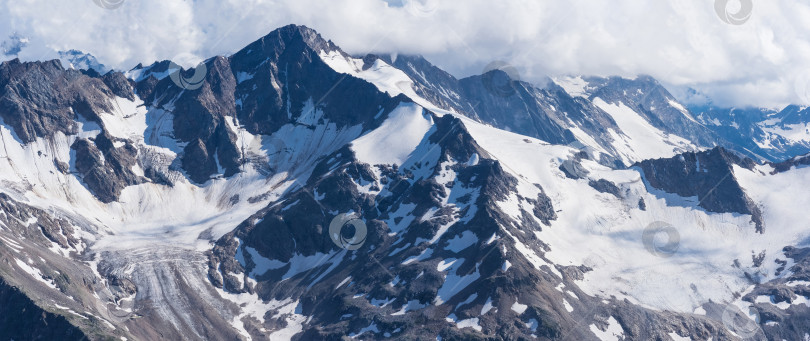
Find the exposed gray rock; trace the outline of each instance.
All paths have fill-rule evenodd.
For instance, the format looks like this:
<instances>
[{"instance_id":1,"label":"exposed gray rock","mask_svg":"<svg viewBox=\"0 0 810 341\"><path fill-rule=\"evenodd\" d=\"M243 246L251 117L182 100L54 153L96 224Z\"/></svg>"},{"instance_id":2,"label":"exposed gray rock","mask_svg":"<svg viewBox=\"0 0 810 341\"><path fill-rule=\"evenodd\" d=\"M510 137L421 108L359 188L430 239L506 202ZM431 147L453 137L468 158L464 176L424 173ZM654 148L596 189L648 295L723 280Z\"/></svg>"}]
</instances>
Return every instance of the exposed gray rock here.
<instances>
[{"instance_id":1,"label":"exposed gray rock","mask_svg":"<svg viewBox=\"0 0 810 341\"><path fill-rule=\"evenodd\" d=\"M801 340L810 326L810 307L800 302L810 299L810 286L803 284L810 280L810 248L785 247L783 251L785 257L796 263L789 270L791 275L757 284L751 292L746 295L741 299L754 305L754 313L759 316L758 326L769 340ZM770 299L764 303L757 302L757 298L763 296Z\"/></svg>"},{"instance_id":2,"label":"exposed gray rock","mask_svg":"<svg viewBox=\"0 0 810 341\"><path fill-rule=\"evenodd\" d=\"M103 202L108 203L116 200L125 187L145 182L145 178L138 176L132 172L132 167L137 164L136 157L138 153L137 149L127 141L123 146L116 148L113 143L114 138L105 133L100 133L93 141L86 139L77 139L71 147L75 152L76 157L75 164L76 170L86 186Z\"/></svg>"},{"instance_id":3,"label":"exposed gray rock","mask_svg":"<svg viewBox=\"0 0 810 341\"><path fill-rule=\"evenodd\" d=\"M430 134L409 161L400 166L364 164L344 145L314 157L314 164L279 198L241 223L205 254L189 249L149 245L131 250L93 253L86 248L96 230L80 217L37 209L0 193L0 221L3 246L21 244L30 265L41 271L41 278L15 266L16 248L0 248L0 302L7 293L3 280L25 289L10 296L33 299L19 325L37 329L44 319L54 331L62 325L37 306L66 305L82 317L59 310L67 323L77 326L91 339L242 339L233 324L240 321L252 338L266 337L266 331L288 325L287 314L269 312L257 320L221 296L219 291L254 294L266 302L292 299L295 313L308 317L296 339L377 339L516 340L530 339L595 340L594 329L606 330L612 317L623 328L625 340L669 340L671 333L698 340L736 339L717 319L718 305L708 303L706 316L655 311L616 298L591 297L577 286L590 267L555 265L545 257L550 248L537 232L565 226L551 225L557 217L553 201L540 186L528 197L518 191L526 180L505 170L505 166L480 147L458 117L428 113L434 123ZM24 144L56 133L77 134L77 121L96 121L103 131L94 138L76 138L69 163L54 159L58 172L75 174L103 202L115 202L125 187L150 181L172 187L182 175L198 184L240 172L253 156L245 154L231 125L253 134L272 134L286 124L314 129L328 121L340 128L359 125L365 133L376 127L399 105L412 100L384 93L368 82L334 71L317 56L322 51L347 55L308 27L288 26L270 33L231 56L205 60L206 76L198 89L183 89L165 75L172 63L166 61L135 69L141 76L129 81L122 73L65 70L56 62L36 63L4 62L0 68L0 115ZM414 78L417 93L444 108L452 109L489 124L564 145L576 141L568 125L573 122L600 143L611 143L609 130L618 128L611 118L591 103L594 97L627 104L664 132L677 133L705 146L717 142L716 137L667 104L670 95L652 79L595 79L588 98L572 97L556 84L541 88L511 79L501 70L458 80L416 56L384 57L364 56L364 69L382 57ZM748 213L762 232L761 214L733 177L732 165L753 168L753 162L720 149L637 163L652 187L684 196L697 196L706 211ZM756 303L768 338L797 339L809 318L804 304L778 310L778 305L810 297L810 288L786 281L808 281L807 250L790 248L777 273L790 277L760 284L744 299L752 303L761 295L771 296L773 304ZM128 140L114 137L98 117L115 97L144 100L148 110L171 109L173 130L166 135L184 148L178 159L155 153ZM329 227L336 216L349 211L364 222L365 236L358 249L346 250L336 243ZM595 190L622 198L622 188L605 179L591 179L581 161L590 155L580 150L559 167L569 178L586 179ZM218 201L224 206L269 199L267 195L248 198L230 193ZM495 76L513 86L508 94L494 94L486 82ZM777 172L807 163L804 158L773 166ZM503 202L520 201L519 212L505 212ZM625 166L609 155L597 161L615 167ZM258 173L269 177L278 171L268 165ZM765 255L753 254L754 268L762 264ZM763 280L758 273L745 274L755 283ZM476 327L459 328L455 322L465 320ZM352 224L353 230L339 232L345 237L362 229ZM197 238L214 239L210 229ZM178 70L185 77L198 70ZM356 335L373 324L377 329ZM637 208L647 209L642 198ZM145 176L134 174L140 166Z\"/></svg>"},{"instance_id":4,"label":"exposed gray rock","mask_svg":"<svg viewBox=\"0 0 810 341\"><path fill-rule=\"evenodd\" d=\"M97 113L113 111L109 100L115 93L100 79L87 76L76 70L65 70L58 61L22 63L17 59L0 63L0 117L13 128L15 135L24 143L32 142L38 137L48 137L57 132L68 134L77 134L77 121L80 115L87 119L97 121Z\"/></svg>"},{"instance_id":5,"label":"exposed gray rock","mask_svg":"<svg viewBox=\"0 0 810 341\"><path fill-rule=\"evenodd\" d=\"M0 216L0 221L5 226L20 231L25 231L30 238L40 238L44 236L51 242L55 243L64 248L71 248L77 246L80 242L75 236L75 231L71 223L63 219L56 218L40 209L20 204L13 200L6 193L0 193L0 212L5 213ZM32 226L22 222L27 222L32 218L36 220L36 224Z\"/></svg>"},{"instance_id":6,"label":"exposed gray rock","mask_svg":"<svg viewBox=\"0 0 810 341\"><path fill-rule=\"evenodd\" d=\"M459 121L449 116L435 118L436 130L427 140L439 145L441 157L435 166L424 159L417 165L402 168L366 165L355 160L347 147L335 152L319 165L304 189L291 193L288 198L257 213L219 241L209 256L209 280L231 292L254 292L263 298L299 297L301 314L313 317L298 339L338 339L358 332L373 323L378 331L362 333L361 338L370 339L389 337L404 339L434 338L437 334L448 340L489 339L556 339L596 340L588 326L592 324L604 330L608 316L615 316L625 330L627 339L667 339L670 331L697 339L734 339L717 321L704 317L651 311L626 302L612 301L605 303L580 291L575 283L587 269L556 267L564 277L559 277L546 266L540 269L521 256L511 238L489 239L507 232L542 256L549 248L531 232L540 230L557 217L551 201L544 193L537 198L518 198L535 208L516 220L502 212L498 204L514 193L518 180L507 173L479 147ZM329 239L328 227L334 212L358 211L367 226L367 239L359 250L343 251ZM474 203L475 213L469 221L453 223L451 209L441 203L447 189L460 185L479 193L473 198L459 198L455 205ZM287 277L291 264L261 273L254 272L269 259L283 263L292 261L294 256L332 254L310 270ZM437 263L449 259L458 259L452 270L456 276L476 276L472 283L449 298L442 287L450 277L437 269ZM436 179L442 169L438 165L449 160L467 160L475 154L481 156L476 164L459 163L451 167L456 173L455 181L442 187ZM431 212L433 218L413 221L394 236L389 232L401 221L393 214L407 204L410 216L421 217ZM481 330L455 328L447 319L460 320L475 318ZM472 233L474 243L454 250L450 241ZM427 167L433 171L428 178L414 179L414 167ZM381 192L378 196L357 191L359 183ZM433 245L427 242L447 223L451 224ZM527 307L519 316L511 308L517 302ZM578 300L557 289L563 284ZM264 327L270 328L284 322L268 320ZM566 299L574 307L573 314L561 303Z\"/></svg>"},{"instance_id":7,"label":"exposed gray rock","mask_svg":"<svg viewBox=\"0 0 810 341\"><path fill-rule=\"evenodd\" d=\"M618 198L621 198L622 196L620 188L610 181L603 179L596 180L590 180L588 185L602 193L608 193L613 195Z\"/></svg>"},{"instance_id":8,"label":"exposed gray rock","mask_svg":"<svg viewBox=\"0 0 810 341\"><path fill-rule=\"evenodd\" d=\"M788 171L794 168L802 167L810 165L810 154L798 156L782 162L776 163L769 163L774 169L773 174L784 172Z\"/></svg>"},{"instance_id":9,"label":"exposed gray rock","mask_svg":"<svg viewBox=\"0 0 810 341\"><path fill-rule=\"evenodd\" d=\"M633 166L640 167L648 184L654 188L685 197L697 197L699 201L699 206L711 212L733 212L751 215L758 232L763 232L763 222L761 210L747 195L737 181L733 173L733 165L737 165L751 170L756 164L750 159L740 157L721 147L712 150L696 153L690 152L666 159L645 160Z\"/></svg>"}]
</instances>

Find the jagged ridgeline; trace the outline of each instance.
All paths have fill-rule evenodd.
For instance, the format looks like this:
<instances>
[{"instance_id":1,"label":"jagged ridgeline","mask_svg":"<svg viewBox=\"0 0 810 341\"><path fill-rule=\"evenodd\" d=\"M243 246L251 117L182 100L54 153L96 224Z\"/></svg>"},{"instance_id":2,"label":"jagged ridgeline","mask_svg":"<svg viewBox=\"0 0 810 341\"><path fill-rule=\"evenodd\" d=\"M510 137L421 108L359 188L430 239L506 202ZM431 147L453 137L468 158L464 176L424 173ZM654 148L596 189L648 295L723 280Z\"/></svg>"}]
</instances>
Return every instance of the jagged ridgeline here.
<instances>
[{"instance_id":1,"label":"jagged ridgeline","mask_svg":"<svg viewBox=\"0 0 810 341\"><path fill-rule=\"evenodd\" d=\"M108 71L94 59L75 50L62 55L73 63L7 61L0 64L0 301L0 338L27 339L341 340L345 339L540 340L664 340L803 339L810 307L806 219L798 208L809 205L807 141L791 139L792 126L807 123L801 107L787 107L781 131L763 112L751 114L747 130L728 130L741 116L725 117L719 108L686 108L653 78L559 77L542 86L519 80L513 69L498 62L478 75L459 80L421 57L377 54L352 56L308 27L292 25L277 29L230 56L215 56L189 69L167 60L125 71Z\"/></svg>"}]
</instances>

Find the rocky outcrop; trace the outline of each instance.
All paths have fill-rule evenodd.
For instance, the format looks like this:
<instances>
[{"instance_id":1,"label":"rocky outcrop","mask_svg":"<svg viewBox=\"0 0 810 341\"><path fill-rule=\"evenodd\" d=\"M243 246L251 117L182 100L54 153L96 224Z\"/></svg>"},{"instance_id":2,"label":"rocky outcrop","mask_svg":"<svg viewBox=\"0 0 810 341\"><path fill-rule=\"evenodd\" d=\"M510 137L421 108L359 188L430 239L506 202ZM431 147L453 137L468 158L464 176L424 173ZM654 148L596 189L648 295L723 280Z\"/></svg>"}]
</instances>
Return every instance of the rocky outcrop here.
<instances>
[{"instance_id":1,"label":"rocky outcrop","mask_svg":"<svg viewBox=\"0 0 810 341\"><path fill-rule=\"evenodd\" d=\"M436 144L441 156L438 160L425 159L400 167L372 166L354 161L348 148L336 152L319 165L305 188L250 218L232 233L222 238L209 256L209 276L214 284L235 292L254 292L262 298L299 296L301 313L313 319L299 336L303 339L328 339L353 334L373 323L376 329L365 337L424 338L439 335L444 339L472 339L494 336L559 338L582 329L573 327L582 319L594 320L611 313L611 308L577 290L577 314L573 315L560 305L566 294L554 288L564 281L567 288L574 288L575 275L559 277L546 267L539 271L517 251L515 242L502 231L507 231L519 241L537 251L547 247L530 232L539 230L557 218L552 203L539 187L537 198L518 198L534 208L516 219L502 212L500 205L516 193L517 179L510 175L471 138L459 120L449 115L435 119L436 130L427 140ZM361 248L346 253L330 240L327 229L335 212L356 211L367 225L367 236ZM622 310L628 327L648 318L650 312L641 308L632 315L627 308L616 307L615 316ZM659 331L638 331L636 335L662 337L674 323L661 315ZM709 320L695 320L692 331L702 328L716 335L724 335ZM443 199L462 188L469 192L454 201L459 211L443 203ZM301 269L301 257L317 257L323 260L309 270ZM481 329L455 328L454 321L474 319ZM456 179L447 184L438 179L451 169ZM514 307L526 305L516 317ZM358 191L360 185L368 188L371 193ZM459 286L458 292L447 294L453 286ZM462 160L450 166L445 163L452 160ZM472 281L458 285L462 277ZM459 243L461 239L472 240L467 244ZM430 170L427 177L416 176ZM458 262L444 266L449 259ZM586 333L580 339L593 338Z\"/></svg>"},{"instance_id":2,"label":"rocky outcrop","mask_svg":"<svg viewBox=\"0 0 810 341\"><path fill-rule=\"evenodd\" d=\"M388 111L407 98L393 98L366 81L335 72L321 60L319 53L325 51L346 54L307 27L290 25L274 31L230 57L216 57L205 61L203 66L188 70L173 70L177 66L168 61L158 62L148 67L138 66L130 73L139 75L132 81L119 72L110 72L103 75L63 68L58 60L41 63L4 62L0 68L0 116L24 143L33 142L37 137L48 138L58 131L68 135L78 133L77 121L90 120L102 126L102 138L77 140L71 148L77 152L76 173L93 193L103 202L115 202L123 188L150 180L162 184L172 184L167 175L143 165L145 178L132 174L132 167L139 164L140 150L128 141L111 137L98 115L103 112L114 112L111 100L117 97L133 100L138 96L150 107L170 109L173 116L173 136L183 147L178 165L193 182L203 184L217 174L229 177L238 173L245 160L243 146L237 144L236 130L243 129L253 134L270 135L286 124L313 126L326 120L341 127L360 125L367 129L381 123L376 118L381 111ZM198 88L183 88L167 75L179 71L179 77L189 77L199 71L205 74Z\"/></svg>"},{"instance_id":3,"label":"rocky outcrop","mask_svg":"<svg viewBox=\"0 0 810 341\"><path fill-rule=\"evenodd\" d=\"M220 172L227 177L238 173L244 157L233 130L229 128L229 120L252 134L270 135L286 124L314 125L327 120L339 127L361 125L366 129L379 123L374 117L382 111L388 111L405 99L392 97L378 91L372 84L354 77L336 72L321 60L319 53L326 51L345 54L333 44L323 39L315 31L303 26L290 25L276 30L247 46L230 57L215 57L204 62L205 77L196 89L185 89L175 84L171 76L157 80L156 74L171 72L169 62L156 63L147 68L139 67L141 74L135 87L147 103L155 103L156 107L172 106L175 138L186 143L182 157L182 165L191 180L201 184ZM190 77L197 69L179 71L185 77Z\"/></svg>"},{"instance_id":4,"label":"rocky outcrop","mask_svg":"<svg viewBox=\"0 0 810 341\"><path fill-rule=\"evenodd\" d=\"M16 59L0 64L0 115L5 123L12 127L17 137L24 143L32 142L37 138L49 137L58 131L67 134L76 134L78 127L76 122L81 114L84 119L99 121L96 116L102 112L111 112L113 108L109 100L117 94L123 94L130 98L131 94L127 95L125 81L115 76L110 76L103 79L89 77L76 70L65 70L58 60L39 62L23 63ZM110 89L107 83L113 86L115 90Z\"/></svg>"},{"instance_id":5,"label":"rocky outcrop","mask_svg":"<svg viewBox=\"0 0 810 341\"><path fill-rule=\"evenodd\" d=\"M99 114L114 112L113 100L116 96L131 100L136 99L131 84L121 73L111 72L102 76L92 77L77 70L63 68L59 61L22 63L17 59L0 64L0 116L11 128L21 143L30 143L39 138L51 139L58 132L69 135L78 133L78 121L91 120L103 127ZM137 150L130 141L114 138L104 129L94 140L79 139L70 147L76 151L76 173L102 202L111 202L117 200L121 190L127 186L141 183L147 180L132 173L132 167L137 165ZM64 173L70 172L69 165L60 161L55 161L58 169ZM115 147L120 142L123 146Z\"/></svg>"},{"instance_id":6,"label":"rocky outcrop","mask_svg":"<svg viewBox=\"0 0 810 341\"><path fill-rule=\"evenodd\" d=\"M769 163L773 168L773 174L785 172L795 168L810 166L810 154L798 156L782 162L776 163Z\"/></svg>"},{"instance_id":7,"label":"rocky outcrop","mask_svg":"<svg viewBox=\"0 0 810 341\"><path fill-rule=\"evenodd\" d=\"M776 263L784 265L777 270L777 278L756 284L752 290L741 298L744 304L750 304L751 308L748 314L758 317L755 324L751 322L756 328L748 328L764 334L769 340L779 339L786 340L801 340L810 326L810 306L803 302L810 301L810 249L790 246L783 249L783 259L776 259ZM787 270L784 266L789 260L792 265Z\"/></svg>"},{"instance_id":8,"label":"rocky outcrop","mask_svg":"<svg viewBox=\"0 0 810 341\"><path fill-rule=\"evenodd\" d=\"M619 187L612 182L604 179L599 179L597 180L589 180L589 185L593 188L602 193L608 193L613 195L618 198L622 198L622 195Z\"/></svg>"},{"instance_id":9,"label":"rocky outcrop","mask_svg":"<svg viewBox=\"0 0 810 341\"><path fill-rule=\"evenodd\" d=\"M749 169L753 168L756 164L750 159L742 158L721 147L710 150L696 153L690 152L666 159L646 160L633 165L641 169L648 184L654 188L683 197L697 197L698 201L697 205L711 212L725 213L730 212L751 215L758 232L763 232L763 224L762 213L759 207L751 200L737 181L733 173L733 165Z\"/></svg>"},{"instance_id":10,"label":"rocky outcrop","mask_svg":"<svg viewBox=\"0 0 810 341\"><path fill-rule=\"evenodd\" d=\"M344 148L323 159L304 187L246 220L236 230L219 240L209 256L209 278L214 285L235 293L254 293L264 299L297 298L297 312L312 319L297 336L303 339L338 339L347 335L368 338L424 339L439 336L443 339L487 339L494 338L595 340L592 329L607 330L609 318L616 318L629 339L667 339L672 332L697 338L732 339L716 321L701 316L657 312L615 299L604 300L586 295L575 284L590 269L543 264L548 246L533 233L548 227L557 217L552 201L538 185L536 198L523 196L517 189L519 181L481 149L459 120L448 115L434 118L434 132L425 139L438 151L439 159L419 155L397 167L365 164L355 159L350 148ZM329 233L330 221L340 212L355 212L366 226L364 243L357 250L344 250L331 240ZM504 213L503 204L515 200L522 203L519 216ZM277 316L266 321L263 328L272 328L285 322ZM594 181L597 187L613 192L606 181Z\"/></svg>"},{"instance_id":11,"label":"rocky outcrop","mask_svg":"<svg viewBox=\"0 0 810 341\"><path fill-rule=\"evenodd\" d=\"M0 217L0 221L5 226L12 229L23 232L29 238L39 240L46 243L52 242L66 249L74 248L80 245L81 241L76 236L76 230L73 225L67 220L54 217L40 209L18 203L5 193L0 193L0 210L3 214ZM36 221L35 225L27 224L32 220ZM43 240L43 236L48 239Z\"/></svg>"},{"instance_id":12,"label":"rocky outcrop","mask_svg":"<svg viewBox=\"0 0 810 341\"><path fill-rule=\"evenodd\" d=\"M232 56L210 58L194 69L178 70L169 60L127 73L66 70L57 63L2 63L0 115L24 144L56 133L72 134L71 160L53 159L54 176L73 174L104 203L115 202L126 187L150 181L171 187L183 175L198 184L245 170L247 159L264 166L256 176L288 175L285 182L266 181L271 190L247 199L237 188L256 179L239 178L199 189L183 185L167 195L147 185L138 193L147 205L199 196L223 209L226 218L192 222L208 230L166 228L119 232L114 226L94 226L104 220L86 221L63 205L42 210L11 199L48 195L27 180L8 185L8 194L0 193L0 278L0 305L22 313L0 319L0 338L71 338L59 333L72 323L94 338L162 339L239 339L248 335L259 339L284 326L299 339L429 339L595 339L595 334L621 328L625 339L670 339L675 334L695 339L732 339L709 306L706 316L657 311L608 296L592 297L579 289L589 266L554 264L546 256L550 249L543 232L566 233L554 204L569 210L564 193L551 196L542 187L510 169L481 147L459 117L421 112L433 124L406 161L397 165L366 165L346 142L379 126L398 105L412 101L403 95L394 96L361 79L336 72L321 60L320 53L349 56L305 26L288 26L270 33ZM670 95L651 78L594 80L586 97L572 96L554 83L540 89L496 69L460 81L418 57L363 57L363 70L384 59L416 80L414 91L442 108L455 110L483 122L559 144L575 142L574 125L602 144L618 127L611 117L590 103L596 96L612 103L624 102L655 126L709 144L685 114L666 104ZM762 215L734 178L733 166L754 167L752 162L720 149L637 163L650 187L699 200L696 204L709 211L749 214L762 232ZM762 282L743 300L755 304L766 321L806 331L807 310L798 304L808 298L805 249L785 249L787 259L777 259L790 282ZM647 207L633 187L596 177L603 172L582 161L593 155L584 149L574 153L558 167L570 180L555 172L542 180L591 185L607 208L619 203L622 216ZM292 166L267 162L266 155L245 155L244 136L254 133L264 149L269 136L292 126L295 134L324 133L306 140L313 143L336 131L347 134L324 148L272 147L274 153L289 153L306 160ZM145 101L147 129L170 146L114 134L118 118L101 116L114 97ZM175 238L179 234L196 246L218 238L207 254L183 246L144 245L159 238ZM55 335L2 334L12 325L38 331L44 323ZM766 324L765 335L792 340L802 335ZM199 87L184 87L175 80L205 71ZM804 157L773 165L776 172L808 164ZM137 224L135 210L123 203L107 206L127 213L127 223ZM270 202L245 220L246 203ZM156 112L164 118L170 127L153 127ZM609 156L596 161L615 167L624 167ZM754 284L763 280L762 273L745 273ZM350 249L344 241L359 234L363 237ZM170 214L167 225L190 222ZM761 267L765 254L753 255L754 267ZM217 186L227 188L226 194L216 197ZM773 304L762 303L761 295L770 295ZM77 120L89 124L79 133ZM244 218L229 234L219 235ZM510 87L492 89L495 81ZM51 167L51 155L41 155Z\"/></svg>"},{"instance_id":13,"label":"rocky outcrop","mask_svg":"<svg viewBox=\"0 0 810 341\"><path fill-rule=\"evenodd\" d=\"M115 138L106 133L100 133L94 140L84 139L77 139L71 147L76 153L75 167L78 175L91 192L97 196L100 201L107 203L117 200L121 192L125 187L145 182L146 179L133 173L132 168L138 165L136 157L138 153L137 149L128 141L121 141L123 145L115 148Z\"/></svg>"}]
</instances>

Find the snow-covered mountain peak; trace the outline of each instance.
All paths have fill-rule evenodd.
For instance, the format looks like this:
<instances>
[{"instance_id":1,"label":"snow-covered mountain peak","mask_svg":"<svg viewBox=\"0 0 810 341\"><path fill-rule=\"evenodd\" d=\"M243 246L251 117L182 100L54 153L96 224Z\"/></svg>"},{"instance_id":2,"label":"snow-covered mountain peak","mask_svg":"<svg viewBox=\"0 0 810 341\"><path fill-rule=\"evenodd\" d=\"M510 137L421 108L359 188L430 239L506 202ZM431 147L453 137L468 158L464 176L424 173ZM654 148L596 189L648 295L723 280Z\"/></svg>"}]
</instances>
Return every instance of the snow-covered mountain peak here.
<instances>
[{"instance_id":1,"label":"snow-covered mountain peak","mask_svg":"<svg viewBox=\"0 0 810 341\"><path fill-rule=\"evenodd\" d=\"M552 78L553 82L564 89L570 96L575 97L582 97L586 98L590 97L590 92L594 87L585 79L581 76L564 76L560 77L556 77Z\"/></svg>"},{"instance_id":2,"label":"snow-covered mountain peak","mask_svg":"<svg viewBox=\"0 0 810 341\"><path fill-rule=\"evenodd\" d=\"M105 74L111 70L98 61L93 55L76 50L59 51L60 59L64 67L87 71L92 70L100 75Z\"/></svg>"},{"instance_id":3,"label":"snow-covered mountain peak","mask_svg":"<svg viewBox=\"0 0 810 341\"><path fill-rule=\"evenodd\" d=\"M262 58L277 59L281 53L301 53L306 49L317 55L322 52L329 53L337 53L347 56L340 48L330 41L325 40L319 33L308 27L300 25L289 25L274 30L266 35L243 48L230 58L234 60L255 62L262 63Z\"/></svg>"},{"instance_id":4,"label":"snow-covered mountain peak","mask_svg":"<svg viewBox=\"0 0 810 341\"><path fill-rule=\"evenodd\" d=\"M417 56L350 56L306 27L291 25L274 31L232 55L210 57L194 69L182 70L168 61L102 75L62 67L59 61L0 64L0 138L3 154L0 160L0 292L33 298L25 308L60 316L89 338L254 339L470 339L734 339L739 333L727 316L749 319L741 311L761 311L754 336L797 338L808 313L805 239L810 238L801 210L810 200L800 184L810 183L806 157L761 165L735 154L746 145L720 138L650 76L633 79L584 77L558 79L548 88L515 81L510 89L493 87L487 74L458 79ZM803 109L783 115L804 118Z\"/></svg>"}]
</instances>

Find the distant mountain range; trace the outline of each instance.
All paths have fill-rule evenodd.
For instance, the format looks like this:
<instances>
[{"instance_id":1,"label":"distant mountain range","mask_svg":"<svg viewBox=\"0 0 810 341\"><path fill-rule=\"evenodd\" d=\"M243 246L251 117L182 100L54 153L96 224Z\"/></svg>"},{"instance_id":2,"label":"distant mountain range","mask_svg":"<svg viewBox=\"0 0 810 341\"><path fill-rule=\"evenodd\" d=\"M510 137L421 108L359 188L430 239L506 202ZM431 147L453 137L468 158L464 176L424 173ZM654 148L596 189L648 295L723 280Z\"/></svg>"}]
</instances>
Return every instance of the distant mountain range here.
<instances>
[{"instance_id":1,"label":"distant mountain range","mask_svg":"<svg viewBox=\"0 0 810 341\"><path fill-rule=\"evenodd\" d=\"M187 70L171 60L138 66L126 72L112 71L80 51L63 52L61 60L22 62L17 59L0 63L0 312L0 339L375 340L668 340L805 339L810 333L810 232L803 208L810 205L810 138L807 108L790 106L781 111L683 106L654 77L558 77L542 87L518 80L504 67L459 80L419 56L350 55L308 27L292 25L279 28L230 56L215 56Z\"/></svg>"}]
</instances>

